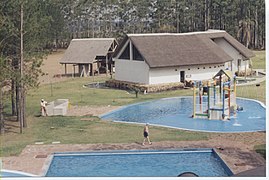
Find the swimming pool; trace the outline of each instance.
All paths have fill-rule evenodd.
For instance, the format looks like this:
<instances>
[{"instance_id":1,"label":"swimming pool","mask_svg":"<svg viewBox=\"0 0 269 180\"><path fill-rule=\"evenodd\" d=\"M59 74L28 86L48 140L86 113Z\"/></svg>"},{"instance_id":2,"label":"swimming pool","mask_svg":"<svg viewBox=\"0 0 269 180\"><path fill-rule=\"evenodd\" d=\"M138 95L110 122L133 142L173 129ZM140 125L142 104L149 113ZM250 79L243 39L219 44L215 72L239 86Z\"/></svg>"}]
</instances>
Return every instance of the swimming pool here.
<instances>
[{"instance_id":1,"label":"swimming pool","mask_svg":"<svg viewBox=\"0 0 269 180\"><path fill-rule=\"evenodd\" d=\"M175 177L184 172L192 172L203 177L217 177L231 176L233 174L226 164L220 158L216 152L212 149L188 149L182 150L165 150L121 151L88 152L84 153L55 153L52 159L51 163L45 176L50 177L94 177L171 177Z\"/></svg>"},{"instance_id":2,"label":"swimming pool","mask_svg":"<svg viewBox=\"0 0 269 180\"><path fill-rule=\"evenodd\" d=\"M237 98L237 104L243 107L243 111L238 111L236 118L231 117L231 120L221 120L195 119L191 118L193 111L193 102L192 97L179 97L175 98L165 98L157 100L139 103L126 106L119 109L106 114L100 116L101 119L105 120L109 120L132 123L149 123L153 125L183 129L190 130L212 132L245 132L264 131L266 127L265 122L266 118L265 107L262 103L257 101L243 98Z\"/></svg>"}]
</instances>

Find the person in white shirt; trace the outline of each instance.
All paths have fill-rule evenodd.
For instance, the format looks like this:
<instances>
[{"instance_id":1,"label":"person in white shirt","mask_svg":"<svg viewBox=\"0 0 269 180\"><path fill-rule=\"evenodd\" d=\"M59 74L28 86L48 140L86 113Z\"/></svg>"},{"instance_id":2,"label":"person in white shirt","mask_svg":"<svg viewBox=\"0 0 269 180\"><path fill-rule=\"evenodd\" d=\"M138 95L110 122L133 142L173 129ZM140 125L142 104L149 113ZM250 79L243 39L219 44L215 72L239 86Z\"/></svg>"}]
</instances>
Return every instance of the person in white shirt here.
<instances>
[{"instance_id":1,"label":"person in white shirt","mask_svg":"<svg viewBox=\"0 0 269 180\"><path fill-rule=\"evenodd\" d=\"M40 102L41 108L41 115L44 116L48 116L46 109L47 102L43 99L41 99L41 104Z\"/></svg>"}]
</instances>

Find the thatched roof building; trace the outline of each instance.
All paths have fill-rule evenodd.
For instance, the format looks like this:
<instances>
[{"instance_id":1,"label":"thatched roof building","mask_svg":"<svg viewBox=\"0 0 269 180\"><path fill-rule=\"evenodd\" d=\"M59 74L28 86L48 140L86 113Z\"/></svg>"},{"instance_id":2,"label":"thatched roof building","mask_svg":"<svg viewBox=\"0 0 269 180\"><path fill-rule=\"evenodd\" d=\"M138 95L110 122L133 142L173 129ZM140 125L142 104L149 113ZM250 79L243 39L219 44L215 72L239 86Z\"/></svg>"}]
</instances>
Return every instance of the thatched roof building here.
<instances>
[{"instance_id":1,"label":"thatched roof building","mask_svg":"<svg viewBox=\"0 0 269 180\"><path fill-rule=\"evenodd\" d=\"M79 72L80 76L84 76L93 75L95 71L96 72L99 73L101 68L105 69L105 73L106 72L111 68L109 66L112 55L118 44L116 40L113 38L88 38L84 39L73 39L70 44L63 57L60 61L60 64L65 64L65 66L68 64L78 65L79 67Z\"/></svg>"},{"instance_id":2,"label":"thatched roof building","mask_svg":"<svg viewBox=\"0 0 269 180\"><path fill-rule=\"evenodd\" d=\"M214 41L214 39L223 38L228 42L243 55L244 59L248 59L254 56L254 53L248 49L231 36L225 31L206 31L204 32L182 33L174 34L176 33L145 34L128 34L125 38L123 42L117 50L113 56L117 56L120 51L121 47L129 39L133 45L141 55L148 65L152 68L162 67L177 66L196 65L201 64L224 63L234 59L227 53L217 44Z\"/></svg>"},{"instance_id":3,"label":"thatched roof building","mask_svg":"<svg viewBox=\"0 0 269 180\"><path fill-rule=\"evenodd\" d=\"M233 75L237 71L246 71L249 67L249 59L255 54L239 42L225 31L219 30L210 30L202 32L180 33L166 33L144 34L127 34L123 41L119 46L114 54L115 66L115 80L147 84L154 84L178 82L185 82L185 80L200 80L209 79L221 69L226 69L232 71Z\"/></svg>"}]
</instances>

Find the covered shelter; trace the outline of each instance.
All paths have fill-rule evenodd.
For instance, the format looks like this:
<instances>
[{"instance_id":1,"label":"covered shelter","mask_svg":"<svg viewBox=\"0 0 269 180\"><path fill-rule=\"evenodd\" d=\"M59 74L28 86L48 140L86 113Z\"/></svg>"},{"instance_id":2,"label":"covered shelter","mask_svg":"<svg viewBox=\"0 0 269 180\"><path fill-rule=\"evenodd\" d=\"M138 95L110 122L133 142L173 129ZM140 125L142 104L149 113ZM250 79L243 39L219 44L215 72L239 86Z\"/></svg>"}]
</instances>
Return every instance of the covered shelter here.
<instances>
[{"instance_id":1,"label":"covered shelter","mask_svg":"<svg viewBox=\"0 0 269 180\"><path fill-rule=\"evenodd\" d=\"M108 74L109 71L112 72L113 65L112 60L112 56L118 44L115 38L86 38L82 39L74 39L72 40L63 57L60 61L60 64L65 65L65 75L67 74L67 70L66 66L69 64L73 65L73 70L72 74L74 75L76 74L75 70L75 66L78 66L78 73L80 77L85 76L92 76L96 74L103 73Z\"/></svg>"}]
</instances>

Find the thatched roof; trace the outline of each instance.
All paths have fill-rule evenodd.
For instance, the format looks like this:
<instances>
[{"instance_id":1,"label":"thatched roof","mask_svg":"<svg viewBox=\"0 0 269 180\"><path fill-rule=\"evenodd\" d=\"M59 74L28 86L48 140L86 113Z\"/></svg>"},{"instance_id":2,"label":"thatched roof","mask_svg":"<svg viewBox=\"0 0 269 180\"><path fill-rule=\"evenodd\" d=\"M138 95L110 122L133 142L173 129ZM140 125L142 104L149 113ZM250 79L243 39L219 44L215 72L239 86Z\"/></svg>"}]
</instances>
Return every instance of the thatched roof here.
<instances>
[{"instance_id":1,"label":"thatched roof","mask_svg":"<svg viewBox=\"0 0 269 180\"><path fill-rule=\"evenodd\" d=\"M88 38L84 39L73 39L70 44L63 57L60 61L61 64L88 64L94 62L96 58L96 56L106 56L112 44L115 40L114 38Z\"/></svg>"},{"instance_id":2,"label":"thatched roof","mask_svg":"<svg viewBox=\"0 0 269 180\"><path fill-rule=\"evenodd\" d=\"M171 33L151 34L128 34L127 36L120 45L114 55L115 58L120 51L120 49L130 38L130 40L140 53L148 65L152 68L163 67L192 65L221 64L234 59L228 54L219 46L212 40L218 38L223 38L240 52L247 59L254 56L254 54L235 39L224 31L214 30L209 31L202 32L184 33L179 33L175 34Z\"/></svg>"}]
</instances>

